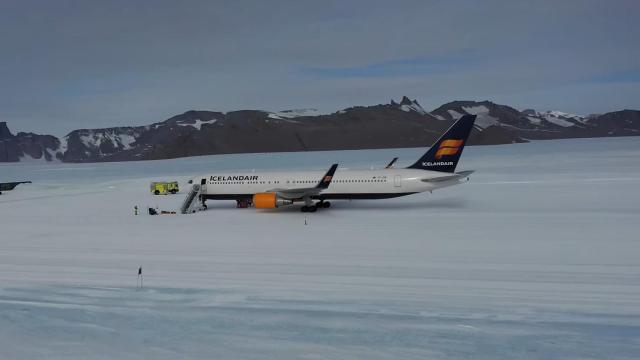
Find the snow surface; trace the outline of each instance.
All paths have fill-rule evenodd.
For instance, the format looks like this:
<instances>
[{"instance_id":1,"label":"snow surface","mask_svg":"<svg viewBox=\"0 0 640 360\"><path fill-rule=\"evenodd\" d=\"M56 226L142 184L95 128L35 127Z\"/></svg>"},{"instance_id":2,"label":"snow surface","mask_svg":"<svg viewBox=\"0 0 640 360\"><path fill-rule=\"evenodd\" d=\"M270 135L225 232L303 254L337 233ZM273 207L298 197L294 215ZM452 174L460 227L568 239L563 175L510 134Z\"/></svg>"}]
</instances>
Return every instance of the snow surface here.
<instances>
[{"instance_id":1,"label":"snow surface","mask_svg":"<svg viewBox=\"0 0 640 360\"><path fill-rule=\"evenodd\" d=\"M185 180L194 173L257 169L323 169L336 160L344 168L382 167L395 155L407 166L425 150L421 149L228 155L141 162L85 164L0 164L0 181L33 180L0 196L0 359L200 359L204 358L243 359L461 359L636 359L640 351L640 191L640 138L562 140L465 148L460 170L477 169L467 184L392 200L336 202L330 210L306 215L293 208L270 211L234 208L233 202L210 203L210 210L192 215L157 216L133 215L133 205L177 209L185 194ZM179 179L183 192L174 196L152 196L148 189L149 181ZM145 289L135 290L137 266L143 266Z\"/></svg>"}]
</instances>

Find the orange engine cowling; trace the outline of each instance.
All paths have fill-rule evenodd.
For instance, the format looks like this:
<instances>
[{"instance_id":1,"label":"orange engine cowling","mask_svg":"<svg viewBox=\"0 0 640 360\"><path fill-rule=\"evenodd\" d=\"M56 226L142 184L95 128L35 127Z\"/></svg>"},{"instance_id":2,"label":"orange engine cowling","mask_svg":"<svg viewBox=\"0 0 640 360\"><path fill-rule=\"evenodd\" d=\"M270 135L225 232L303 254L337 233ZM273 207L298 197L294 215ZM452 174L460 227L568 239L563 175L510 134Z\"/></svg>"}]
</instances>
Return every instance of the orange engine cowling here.
<instances>
[{"instance_id":1,"label":"orange engine cowling","mask_svg":"<svg viewBox=\"0 0 640 360\"><path fill-rule=\"evenodd\" d=\"M253 203L256 208L277 208L277 197L276 193L258 193L253 195Z\"/></svg>"},{"instance_id":2,"label":"orange engine cowling","mask_svg":"<svg viewBox=\"0 0 640 360\"><path fill-rule=\"evenodd\" d=\"M293 201L279 198L276 193L258 193L253 195L252 202L256 208L275 208L286 205L289 205L293 203Z\"/></svg>"}]
</instances>

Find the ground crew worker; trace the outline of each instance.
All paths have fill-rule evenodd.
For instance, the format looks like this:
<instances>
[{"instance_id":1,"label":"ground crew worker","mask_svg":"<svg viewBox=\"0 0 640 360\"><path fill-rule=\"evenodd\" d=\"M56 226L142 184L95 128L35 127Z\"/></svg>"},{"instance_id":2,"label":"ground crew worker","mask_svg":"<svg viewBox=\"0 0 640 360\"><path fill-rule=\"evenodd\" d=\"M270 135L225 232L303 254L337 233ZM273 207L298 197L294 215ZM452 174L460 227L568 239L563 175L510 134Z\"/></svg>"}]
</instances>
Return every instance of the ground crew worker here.
<instances>
[{"instance_id":1,"label":"ground crew worker","mask_svg":"<svg viewBox=\"0 0 640 360\"><path fill-rule=\"evenodd\" d=\"M142 288L143 286L142 267L139 267L138 272L138 277L137 286L139 286L139 288Z\"/></svg>"}]
</instances>

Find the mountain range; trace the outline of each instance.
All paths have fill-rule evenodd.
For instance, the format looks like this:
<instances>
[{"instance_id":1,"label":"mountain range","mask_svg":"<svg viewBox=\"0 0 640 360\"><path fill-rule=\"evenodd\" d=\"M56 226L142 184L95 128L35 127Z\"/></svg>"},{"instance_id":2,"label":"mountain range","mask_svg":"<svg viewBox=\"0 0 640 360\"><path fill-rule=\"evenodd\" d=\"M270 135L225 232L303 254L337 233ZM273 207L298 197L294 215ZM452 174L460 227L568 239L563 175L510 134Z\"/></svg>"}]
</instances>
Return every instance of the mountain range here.
<instances>
[{"instance_id":1,"label":"mountain range","mask_svg":"<svg viewBox=\"0 0 640 360\"><path fill-rule=\"evenodd\" d=\"M529 140L640 135L640 110L622 110L599 115L582 116L556 111L520 110L488 101L452 101L428 112L415 100L404 97L400 101L370 106L355 106L329 114L322 114L312 109L289 110L277 112L246 110L228 112L200 111L191 110L163 121L144 126L120 127L74 130L62 138L23 132L12 134L5 122L0 122L0 163L32 160L75 162L127 161L161 159L203 155L237 153L415 147L427 147L458 118L465 114L477 114L476 124L469 141L469 145L500 144L525 142Z\"/></svg>"}]
</instances>

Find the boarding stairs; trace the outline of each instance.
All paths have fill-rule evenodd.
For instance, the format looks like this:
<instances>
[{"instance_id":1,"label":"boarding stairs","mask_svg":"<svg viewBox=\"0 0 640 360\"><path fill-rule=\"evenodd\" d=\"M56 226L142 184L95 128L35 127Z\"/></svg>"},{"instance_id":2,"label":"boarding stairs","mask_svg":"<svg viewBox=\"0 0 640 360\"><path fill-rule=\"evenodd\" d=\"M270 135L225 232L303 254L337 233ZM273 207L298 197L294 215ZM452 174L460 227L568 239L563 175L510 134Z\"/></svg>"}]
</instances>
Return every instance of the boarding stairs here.
<instances>
[{"instance_id":1,"label":"boarding stairs","mask_svg":"<svg viewBox=\"0 0 640 360\"><path fill-rule=\"evenodd\" d=\"M199 210L202 210L202 208L196 205L198 204L198 200L201 190L201 186L197 184L194 184L191 189L184 201L180 209L181 213L184 214L194 213Z\"/></svg>"}]
</instances>

